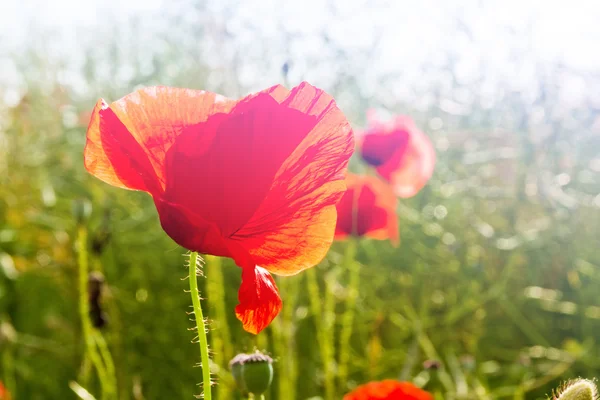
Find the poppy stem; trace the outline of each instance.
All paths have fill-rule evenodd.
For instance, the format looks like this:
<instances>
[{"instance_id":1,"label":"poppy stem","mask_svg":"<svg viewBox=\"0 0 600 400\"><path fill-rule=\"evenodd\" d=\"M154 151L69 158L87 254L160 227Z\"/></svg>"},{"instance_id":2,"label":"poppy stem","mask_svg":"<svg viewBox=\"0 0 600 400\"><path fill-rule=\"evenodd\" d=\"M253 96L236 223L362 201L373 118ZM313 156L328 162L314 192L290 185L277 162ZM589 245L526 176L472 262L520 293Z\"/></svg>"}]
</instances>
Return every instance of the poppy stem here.
<instances>
[{"instance_id":1,"label":"poppy stem","mask_svg":"<svg viewBox=\"0 0 600 400\"><path fill-rule=\"evenodd\" d=\"M334 364L334 354L332 330L334 328L335 316L334 312L335 302L334 296L330 289L330 283L331 277L325 277L325 299L321 299L315 268L311 268L306 271L310 306L312 312L317 333L317 341L323 368L323 373L324 377L323 382L325 390L324 400L334 400L335 396L335 384L333 368Z\"/></svg>"},{"instance_id":2,"label":"poppy stem","mask_svg":"<svg viewBox=\"0 0 600 400\"><path fill-rule=\"evenodd\" d=\"M189 260L189 278L190 290L193 306L193 311L195 318L198 337L198 341L200 349L202 373L203 377L203 395L205 400L211 400L211 388L210 365L208 346L205 323L201 307L198 287L197 282L197 266L199 258L197 252L191 252Z\"/></svg>"},{"instance_id":3,"label":"poppy stem","mask_svg":"<svg viewBox=\"0 0 600 400\"><path fill-rule=\"evenodd\" d=\"M349 278L348 285L346 289L346 294L344 312L341 323L340 341L339 350L340 348L338 374L340 389L344 392L347 388L348 366L350 358L350 341L352 333L353 323L355 312L355 306L358 293L358 289L360 278L360 266L355 260L357 249L357 238L351 237L347 242L344 255L344 266L349 272Z\"/></svg>"},{"instance_id":4,"label":"poppy stem","mask_svg":"<svg viewBox=\"0 0 600 400\"><path fill-rule=\"evenodd\" d=\"M213 310L212 318L217 324L211 335L212 348L213 352L213 363L219 367L219 372L227 373L228 369L227 361L233 357L230 344L232 341L227 318L225 288L226 286L224 282L222 259L216 256L205 255L205 273L212 278L207 280L206 287L207 297L211 299L211 303ZM225 384L221 384L218 391L219 397L226 399L231 398L230 387Z\"/></svg>"}]
</instances>

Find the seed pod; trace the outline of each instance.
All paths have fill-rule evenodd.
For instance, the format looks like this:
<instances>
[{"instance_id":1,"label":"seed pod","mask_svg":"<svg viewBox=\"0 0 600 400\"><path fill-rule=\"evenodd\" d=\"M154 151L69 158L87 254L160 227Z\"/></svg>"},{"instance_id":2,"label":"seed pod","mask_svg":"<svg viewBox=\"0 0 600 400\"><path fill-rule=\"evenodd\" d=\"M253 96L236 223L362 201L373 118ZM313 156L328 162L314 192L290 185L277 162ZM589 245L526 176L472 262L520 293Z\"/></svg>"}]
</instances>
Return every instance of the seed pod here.
<instances>
[{"instance_id":1,"label":"seed pod","mask_svg":"<svg viewBox=\"0 0 600 400\"><path fill-rule=\"evenodd\" d=\"M230 362L230 368L233 376L241 392L246 395L251 394L255 396L260 396L268 390L273 380L273 375L272 358L267 355L262 353L257 350L252 354L237 354Z\"/></svg>"}]
</instances>

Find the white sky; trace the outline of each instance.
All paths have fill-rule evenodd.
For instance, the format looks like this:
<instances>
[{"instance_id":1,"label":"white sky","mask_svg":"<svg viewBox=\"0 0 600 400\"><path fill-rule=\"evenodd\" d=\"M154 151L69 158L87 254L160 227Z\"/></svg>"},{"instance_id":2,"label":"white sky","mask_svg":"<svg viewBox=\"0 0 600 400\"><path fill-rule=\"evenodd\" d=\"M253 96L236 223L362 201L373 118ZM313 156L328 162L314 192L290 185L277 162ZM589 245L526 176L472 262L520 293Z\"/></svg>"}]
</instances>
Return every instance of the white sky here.
<instances>
[{"instance_id":1,"label":"white sky","mask_svg":"<svg viewBox=\"0 0 600 400\"><path fill-rule=\"evenodd\" d=\"M533 61L542 63L559 60L568 66L585 71L600 73L600 0L404 0L205 0L214 20L220 18L234 38L231 48L242 49L241 64L238 73L241 82L251 89L272 85L285 58L282 49L292 54L295 64L290 76L292 80L306 79L326 89L337 73L331 66L331 55L323 51L320 33L325 32L340 46L363 49L371 47L376 34L382 34L372 60L354 59L348 62L356 65L367 64L362 77L367 83L364 90L377 90L374 84L382 75L401 72L403 78L392 90L392 98L403 98L403 91L412 90L405 82L417 87L429 78L435 81L437 77L423 78L423 64L443 63L451 52L458 61L454 72L457 79L476 81L476 77L484 75L492 98L499 81L515 90L524 90L534 79L537 71ZM182 6L192 0L0 0L0 91L13 92L8 96L18 100L19 72L9 56L32 46L50 49L45 53L68 58L80 66L85 56L80 50L92 37L101 45L103 35L110 35L115 22L126 22L130 16L141 16L144 29L165 31L189 39L179 26L172 26L172 15L191 16ZM564 91L574 102L586 92L586 83L581 79L571 82L563 82ZM303 38L287 49L281 33L282 25L287 32L301 34ZM217 41L209 51L213 54L228 52L227 46ZM153 46L152 35L127 39ZM265 57L272 61L269 71L264 64L252 62ZM32 38L48 38L46 43L31 43ZM420 98L425 109L429 100L426 96ZM39 36L44 31L56 32L52 35ZM457 22L466 26L465 30L457 29ZM39 35L27 36L31 30L37 31ZM74 75L68 79L73 83L78 78ZM443 90L443 80L437 85Z\"/></svg>"},{"instance_id":2,"label":"white sky","mask_svg":"<svg viewBox=\"0 0 600 400\"><path fill-rule=\"evenodd\" d=\"M403 49L407 52L418 52L424 49L438 47L444 43L445 26L452 22L449 17L453 14L462 16L480 42L486 44L492 52L495 47L504 45L497 30L506 26L521 31L528 20L532 21L534 29L529 38L532 48L544 59L561 58L573 66L591 69L600 68L600 22L600 0L571 0L567 2L560 0L454 0L429 0L423 1L393 0L389 2L374 1L366 4L389 3L366 8L355 1L345 1L339 9L343 13L353 14L340 29L347 38L349 45L361 42L366 32L380 26L385 26L387 41L411 44ZM94 0L90 1L74 0L4 0L0 6L0 49L20 45L25 42L28 27L33 25L40 29L47 27L57 29L69 34L75 26L101 26L108 15L126 16L138 13L160 13L170 1L154 0ZM328 23L324 0L247 0L238 2L237 13L244 14L250 19L260 18L265 29L276 28L275 21L283 17L287 26L306 32ZM394 49L394 43L389 43L390 48Z\"/></svg>"}]
</instances>

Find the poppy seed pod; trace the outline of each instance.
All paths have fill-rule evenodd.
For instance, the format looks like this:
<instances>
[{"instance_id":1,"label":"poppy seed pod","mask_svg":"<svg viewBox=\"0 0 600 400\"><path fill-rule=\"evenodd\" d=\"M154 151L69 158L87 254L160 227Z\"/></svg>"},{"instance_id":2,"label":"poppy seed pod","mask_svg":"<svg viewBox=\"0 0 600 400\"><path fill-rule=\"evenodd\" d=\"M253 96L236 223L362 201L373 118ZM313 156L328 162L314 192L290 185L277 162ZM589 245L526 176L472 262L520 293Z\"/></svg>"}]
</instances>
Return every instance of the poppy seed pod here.
<instances>
[{"instance_id":1,"label":"poppy seed pod","mask_svg":"<svg viewBox=\"0 0 600 400\"><path fill-rule=\"evenodd\" d=\"M245 394L252 394L256 396L260 396L268 390L273 380L273 375L272 358L256 350L253 354L237 354L230 362L230 369L240 391Z\"/></svg>"},{"instance_id":2,"label":"poppy seed pod","mask_svg":"<svg viewBox=\"0 0 600 400\"><path fill-rule=\"evenodd\" d=\"M598 392L596 386L593 381L585 379L577 379L568 382L560 389L558 391L553 398L555 400L594 400L598 399Z\"/></svg>"}]
</instances>

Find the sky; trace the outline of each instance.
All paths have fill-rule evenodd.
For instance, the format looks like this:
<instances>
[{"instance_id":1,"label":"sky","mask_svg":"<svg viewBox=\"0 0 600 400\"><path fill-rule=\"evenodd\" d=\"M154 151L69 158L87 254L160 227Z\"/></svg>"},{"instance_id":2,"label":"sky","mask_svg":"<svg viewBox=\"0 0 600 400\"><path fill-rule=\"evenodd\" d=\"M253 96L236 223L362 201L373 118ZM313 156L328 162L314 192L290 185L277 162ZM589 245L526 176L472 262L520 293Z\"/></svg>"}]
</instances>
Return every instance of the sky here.
<instances>
[{"instance_id":1,"label":"sky","mask_svg":"<svg viewBox=\"0 0 600 400\"><path fill-rule=\"evenodd\" d=\"M403 78L392 96L399 96L407 87L405 82L423 82L423 64L443 64L450 53L457 58L455 76L466 83L484 75L491 88L499 82L508 82L517 90L522 90L539 72L532 62L519 62L520 58L542 63L561 62L571 68L592 73L600 72L600 23L600 1L594 0L502 0L301 0L203 0L208 10L224 23L234 39L236 51L242 48L241 65L238 72L240 79L260 87L271 84L274 75L285 58L284 52L293 53L297 64L292 72L325 88L338 71L327 67L320 36L323 31L340 46L350 49L375 49L368 60L352 59L355 64L366 63L363 79L374 81L387 74L401 72ZM18 81L19 67L9 59L30 47L47 48L46 56L69 58L81 64L83 58L81 48L91 38L101 44L103 35L109 35L115 23L125 23L133 16L139 16L148 30L165 30L176 34L179 27L170 26L173 15L188 16L184 4L190 4L194 0L52 0L3 0L0 4L0 90ZM566 82L566 96L579 97L586 88L583 80L576 78L571 82ZM288 49L282 35L282 27L289 33L300 35L302 39ZM266 56L273 59L272 71L266 73L260 63L252 62ZM213 43L215 54L225 50L217 40ZM314 68L315 63L320 61L324 68Z\"/></svg>"},{"instance_id":2,"label":"sky","mask_svg":"<svg viewBox=\"0 0 600 400\"><path fill-rule=\"evenodd\" d=\"M448 26L453 24L456 16L461 18L481 44L488 47L491 53L504 45L500 29L509 28L517 32L523 31L528 22L533 23L531 33L521 32L537 54L544 59L560 58L570 65L580 68L591 69L600 68L600 52L596 50L600 39L600 2L593 0L572 0L568 2L557 0L487 0L455 0L450 2L443 0L410 1L406 0L386 1L288 0L247 0L238 2L236 13L250 19L260 18L265 29L274 29L282 18L291 28L306 32L317 29L330 22L326 9L332 4L343 14L351 15L339 29L339 34L346 37L348 46L360 44L370 31L384 27L389 48L393 49L398 40L407 44L403 51L416 53L443 45L446 38ZM27 30L33 26L39 29L48 28L59 31L69 38L78 26L92 27L102 26L108 15L124 19L128 16L138 14L154 16L172 7L173 2L158 0L54 0L50 2L41 0L4 0L0 6L0 49L15 48L27 42ZM208 1L215 9L224 2Z\"/></svg>"}]
</instances>

